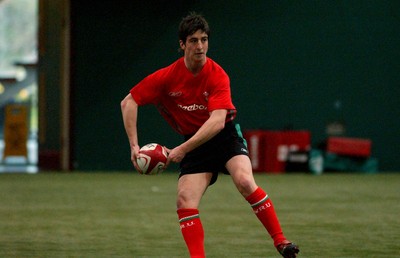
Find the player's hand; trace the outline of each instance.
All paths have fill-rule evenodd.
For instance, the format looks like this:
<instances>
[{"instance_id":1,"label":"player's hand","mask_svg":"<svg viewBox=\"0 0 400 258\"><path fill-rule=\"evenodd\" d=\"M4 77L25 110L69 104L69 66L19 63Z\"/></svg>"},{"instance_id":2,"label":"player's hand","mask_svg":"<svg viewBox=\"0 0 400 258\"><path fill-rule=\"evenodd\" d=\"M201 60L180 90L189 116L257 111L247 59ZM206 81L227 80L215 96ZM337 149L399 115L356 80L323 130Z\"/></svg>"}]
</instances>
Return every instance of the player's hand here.
<instances>
[{"instance_id":1,"label":"player's hand","mask_svg":"<svg viewBox=\"0 0 400 258\"><path fill-rule=\"evenodd\" d=\"M132 147L131 148L131 159L132 163L137 171L140 172L142 172L140 168L137 163L137 160L140 156L140 152L139 154L140 147L138 146L134 146Z\"/></svg>"},{"instance_id":2,"label":"player's hand","mask_svg":"<svg viewBox=\"0 0 400 258\"><path fill-rule=\"evenodd\" d=\"M166 150L168 154L167 162L165 168L172 162L177 163L181 162L182 160L186 154L180 147L181 146L178 146L173 149L169 149L165 147Z\"/></svg>"}]
</instances>

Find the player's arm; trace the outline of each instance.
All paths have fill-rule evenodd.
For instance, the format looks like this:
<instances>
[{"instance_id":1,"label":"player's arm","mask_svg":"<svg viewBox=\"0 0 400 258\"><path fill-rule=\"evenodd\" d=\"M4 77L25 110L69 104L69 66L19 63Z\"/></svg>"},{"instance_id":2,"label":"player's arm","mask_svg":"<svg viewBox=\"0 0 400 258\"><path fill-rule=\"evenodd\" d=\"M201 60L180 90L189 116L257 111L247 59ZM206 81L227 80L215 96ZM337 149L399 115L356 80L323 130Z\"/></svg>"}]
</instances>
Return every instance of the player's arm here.
<instances>
[{"instance_id":1,"label":"player's arm","mask_svg":"<svg viewBox=\"0 0 400 258\"><path fill-rule=\"evenodd\" d=\"M138 156L140 147L138 143L137 126L138 105L129 93L121 102L121 109L123 120L124 125L129 141L131 152L131 160L135 168L139 171L140 170L137 164L136 159Z\"/></svg>"},{"instance_id":2,"label":"player's arm","mask_svg":"<svg viewBox=\"0 0 400 258\"><path fill-rule=\"evenodd\" d=\"M227 114L227 109L218 109L211 112L209 118L191 138L175 148L170 151L168 157L167 166L171 162L180 162L187 153L193 150L209 140L217 134L224 128Z\"/></svg>"}]
</instances>

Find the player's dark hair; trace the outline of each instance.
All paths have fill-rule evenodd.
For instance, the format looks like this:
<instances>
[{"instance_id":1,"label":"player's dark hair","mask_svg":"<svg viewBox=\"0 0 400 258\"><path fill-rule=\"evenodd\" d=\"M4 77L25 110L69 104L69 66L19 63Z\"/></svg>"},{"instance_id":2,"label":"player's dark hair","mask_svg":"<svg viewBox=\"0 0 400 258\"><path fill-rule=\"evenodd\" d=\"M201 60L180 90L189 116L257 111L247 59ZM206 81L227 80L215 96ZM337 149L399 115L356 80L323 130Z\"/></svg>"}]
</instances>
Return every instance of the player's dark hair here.
<instances>
[{"instance_id":1,"label":"player's dark hair","mask_svg":"<svg viewBox=\"0 0 400 258\"><path fill-rule=\"evenodd\" d=\"M190 12L187 16L183 18L179 26L179 40L181 40L185 43L188 36L193 35L196 31L200 30L204 32L210 37L210 29L208 23L203 16L194 12Z\"/></svg>"}]
</instances>

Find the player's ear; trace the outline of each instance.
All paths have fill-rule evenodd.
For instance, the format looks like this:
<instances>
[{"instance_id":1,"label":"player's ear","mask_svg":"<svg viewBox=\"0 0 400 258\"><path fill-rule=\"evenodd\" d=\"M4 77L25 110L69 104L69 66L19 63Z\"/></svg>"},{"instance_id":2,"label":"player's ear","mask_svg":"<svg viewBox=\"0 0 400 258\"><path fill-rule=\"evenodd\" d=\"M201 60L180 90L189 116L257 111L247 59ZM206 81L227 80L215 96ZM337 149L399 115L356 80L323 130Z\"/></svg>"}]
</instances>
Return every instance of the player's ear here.
<instances>
[{"instance_id":1,"label":"player's ear","mask_svg":"<svg viewBox=\"0 0 400 258\"><path fill-rule=\"evenodd\" d=\"M181 40L179 40L179 43L181 50L185 50L185 43Z\"/></svg>"}]
</instances>

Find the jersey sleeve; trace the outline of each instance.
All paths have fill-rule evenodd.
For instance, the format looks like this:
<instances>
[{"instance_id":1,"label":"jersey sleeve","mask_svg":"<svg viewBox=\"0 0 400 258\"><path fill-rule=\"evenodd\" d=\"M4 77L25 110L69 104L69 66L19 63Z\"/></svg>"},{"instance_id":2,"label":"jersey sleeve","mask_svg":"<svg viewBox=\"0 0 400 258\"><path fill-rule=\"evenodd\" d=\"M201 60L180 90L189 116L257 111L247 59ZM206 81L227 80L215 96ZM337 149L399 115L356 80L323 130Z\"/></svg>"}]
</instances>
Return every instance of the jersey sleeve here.
<instances>
[{"instance_id":1,"label":"jersey sleeve","mask_svg":"<svg viewBox=\"0 0 400 258\"><path fill-rule=\"evenodd\" d=\"M161 69L149 75L133 87L130 91L130 93L135 101L139 105L154 104L158 103L162 92L165 78L164 69Z\"/></svg>"},{"instance_id":2,"label":"jersey sleeve","mask_svg":"<svg viewBox=\"0 0 400 258\"><path fill-rule=\"evenodd\" d=\"M232 102L231 96L230 83L229 77L224 72L217 76L212 79L211 89L209 93L208 108L210 112L217 109L220 109L235 110L235 108Z\"/></svg>"}]
</instances>

